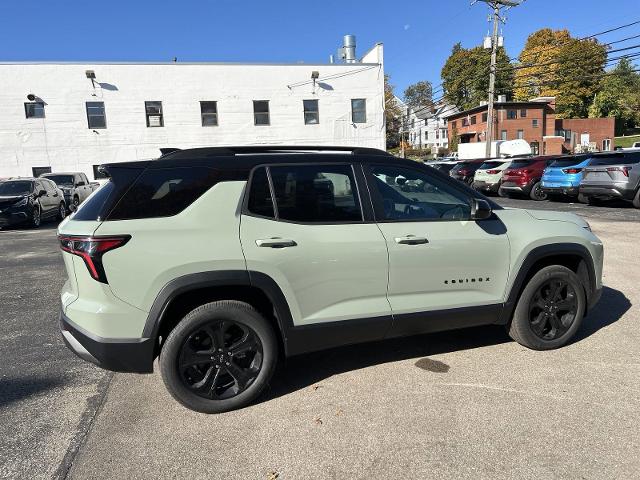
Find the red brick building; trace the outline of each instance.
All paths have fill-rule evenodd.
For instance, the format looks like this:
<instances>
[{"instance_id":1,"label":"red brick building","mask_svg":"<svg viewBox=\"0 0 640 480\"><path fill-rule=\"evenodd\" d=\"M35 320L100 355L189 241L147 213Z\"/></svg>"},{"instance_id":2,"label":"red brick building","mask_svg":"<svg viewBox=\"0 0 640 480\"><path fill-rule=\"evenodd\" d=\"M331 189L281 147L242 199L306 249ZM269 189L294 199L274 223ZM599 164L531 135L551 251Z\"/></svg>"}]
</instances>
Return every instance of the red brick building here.
<instances>
[{"instance_id":1,"label":"red brick building","mask_svg":"<svg viewBox=\"0 0 640 480\"><path fill-rule=\"evenodd\" d=\"M526 102L512 102L500 101L495 103L495 119L493 140L505 140L524 139L530 144L534 154L543 154L552 155L564 153L572 153L583 146L598 151L614 150L614 136L615 118L579 119L556 119L555 108L555 99L551 97L539 97ZM484 142L486 138L487 122L487 105L481 105L447 117L449 139L457 134L460 143Z\"/></svg>"}]
</instances>

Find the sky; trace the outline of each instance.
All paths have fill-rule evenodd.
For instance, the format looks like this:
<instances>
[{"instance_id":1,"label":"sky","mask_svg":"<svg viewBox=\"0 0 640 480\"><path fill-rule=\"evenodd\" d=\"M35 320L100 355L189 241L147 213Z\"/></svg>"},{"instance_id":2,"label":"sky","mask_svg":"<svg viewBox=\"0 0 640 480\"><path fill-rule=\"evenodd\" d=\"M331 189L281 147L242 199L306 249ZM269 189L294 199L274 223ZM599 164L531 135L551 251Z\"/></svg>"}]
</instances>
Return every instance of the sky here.
<instances>
[{"instance_id":1,"label":"sky","mask_svg":"<svg viewBox=\"0 0 640 480\"><path fill-rule=\"evenodd\" d=\"M357 36L357 54L362 55L377 42L384 42L385 72L389 74L399 96L409 84L428 79L436 86L440 84L440 71L454 44L460 42L467 48L479 45L489 29L487 6L481 1L472 6L470 0L406 0L402 2L371 0L313 1L271 0L100 0L0 0L0 61L169 61L175 56L181 61L325 63L341 44L344 33ZM562 0L526 0L522 5L507 12L507 23L502 27L507 53L512 57L517 56L530 33L542 27L567 28L575 36L586 36L640 19L640 0ZM605 43L640 33L640 24L598 38ZM640 41L636 39L615 47L637 45Z\"/></svg>"}]
</instances>

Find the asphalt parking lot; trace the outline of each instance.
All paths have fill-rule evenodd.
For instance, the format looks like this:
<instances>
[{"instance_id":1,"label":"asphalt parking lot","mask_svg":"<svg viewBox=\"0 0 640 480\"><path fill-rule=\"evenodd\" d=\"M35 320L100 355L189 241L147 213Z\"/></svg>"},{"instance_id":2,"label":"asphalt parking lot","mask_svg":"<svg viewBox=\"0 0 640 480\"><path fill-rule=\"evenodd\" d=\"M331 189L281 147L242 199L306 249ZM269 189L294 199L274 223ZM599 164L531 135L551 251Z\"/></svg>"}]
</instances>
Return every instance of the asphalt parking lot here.
<instances>
[{"instance_id":1,"label":"asphalt parking lot","mask_svg":"<svg viewBox=\"0 0 640 480\"><path fill-rule=\"evenodd\" d=\"M293 478L633 478L640 469L640 334L638 330L640 294L640 264L634 254L640 230L640 211L631 208L593 207L576 204L497 199L501 205L571 211L584 216L605 245L604 298L590 314L574 342L561 350L535 353L512 342L500 328L479 328L343 348L294 358L283 365L266 396L250 408L215 416L200 415L182 408L166 392L158 373L144 376L107 373L81 361L65 348L57 330L58 292L65 277L53 226L32 230L0 231L0 359L0 478Z\"/></svg>"}]
</instances>

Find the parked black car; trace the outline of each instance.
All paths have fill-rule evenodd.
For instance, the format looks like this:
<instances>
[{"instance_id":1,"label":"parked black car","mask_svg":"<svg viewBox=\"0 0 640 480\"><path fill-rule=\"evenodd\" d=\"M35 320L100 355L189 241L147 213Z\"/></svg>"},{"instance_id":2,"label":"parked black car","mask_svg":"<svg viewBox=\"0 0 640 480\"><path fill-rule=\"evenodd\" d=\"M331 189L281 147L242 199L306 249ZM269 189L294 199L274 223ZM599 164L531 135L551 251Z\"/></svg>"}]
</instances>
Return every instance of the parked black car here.
<instances>
[{"instance_id":1,"label":"parked black car","mask_svg":"<svg viewBox=\"0 0 640 480\"><path fill-rule=\"evenodd\" d=\"M65 219L67 208L62 191L50 180L39 178L19 178L0 182L0 228L20 224L28 224L37 228L44 219Z\"/></svg>"},{"instance_id":2,"label":"parked black car","mask_svg":"<svg viewBox=\"0 0 640 480\"><path fill-rule=\"evenodd\" d=\"M99 187L99 183L91 183L83 172L63 172L61 173L49 173L43 174L39 177L48 179L54 182L62 190L67 207L74 210L96 189Z\"/></svg>"},{"instance_id":3,"label":"parked black car","mask_svg":"<svg viewBox=\"0 0 640 480\"><path fill-rule=\"evenodd\" d=\"M468 160L462 161L457 164L449 171L449 175L453 178L462 182L470 186L473 182L475 173L485 161L485 159L474 159L472 160Z\"/></svg>"}]
</instances>

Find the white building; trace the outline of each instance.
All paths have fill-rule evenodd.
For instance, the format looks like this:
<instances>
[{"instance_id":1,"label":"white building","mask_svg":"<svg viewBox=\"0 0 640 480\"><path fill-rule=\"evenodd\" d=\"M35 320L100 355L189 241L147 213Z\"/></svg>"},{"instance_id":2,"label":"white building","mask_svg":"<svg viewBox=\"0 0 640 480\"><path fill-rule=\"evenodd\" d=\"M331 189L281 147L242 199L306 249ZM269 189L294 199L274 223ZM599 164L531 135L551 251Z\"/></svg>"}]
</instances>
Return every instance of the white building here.
<instances>
[{"instance_id":1,"label":"white building","mask_svg":"<svg viewBox=\"0 0 640 480\"><path fill-rule=\"evenodd\" d=\"M430 149L432 154L437 154L442 149L448 149L448 130L446 117L458 112L457 107L441 103L436 105L432 108L419 108L415 109L408 107L402 100L397 99L403 110L405 117L404 122L405 136L405 140L409 142L413 148L424 149Z\"/></svg>"},{"instance_id":2,"label":"white building","mask_svg":"<svg viewBox=\"0 0 640 480\"><path fill-rule=\"evenodd\" d=\"M160 154L160 148L266 144L273 145L337 145L385 148L383 47L379 43L359 60L347 63L309 64L152 63L146 64L96 63L0 63L0 177L29 176L49 171L83 171L92 179L98 176L97 166L103 163L155 158Z\"/></svg>"}]
</instances>

